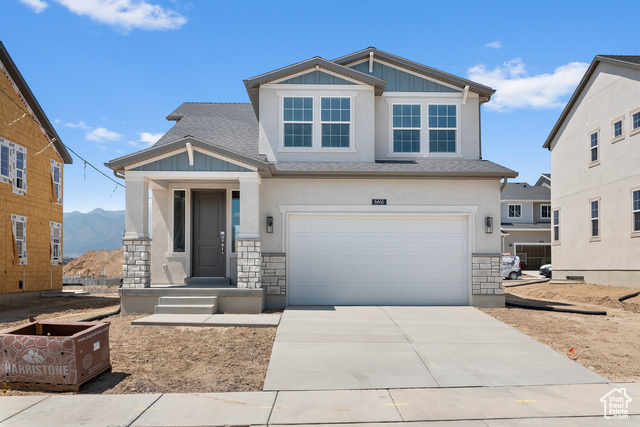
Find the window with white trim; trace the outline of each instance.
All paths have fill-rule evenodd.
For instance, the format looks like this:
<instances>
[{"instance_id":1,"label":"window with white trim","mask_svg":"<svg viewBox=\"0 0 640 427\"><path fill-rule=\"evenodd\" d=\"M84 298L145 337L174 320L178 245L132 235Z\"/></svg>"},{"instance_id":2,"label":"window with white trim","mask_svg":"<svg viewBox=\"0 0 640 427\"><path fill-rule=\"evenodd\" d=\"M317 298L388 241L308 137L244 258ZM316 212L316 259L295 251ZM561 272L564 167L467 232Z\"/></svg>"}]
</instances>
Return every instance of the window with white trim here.
<instances>
[{"instance_id":1,"label":"window with white trim","mask_svg":"<svg viewBox=\"0 0 640 427\"><path fill-rule=\"evenodd\" d=\"M349 148L350 125L351 117L351 99L348 97L321 97L321 146L324 148Z\"/></svg>"},{"instance_id":2,"label":"window with white trim","mask_svg":"<svg viewBox=\"0 0 640 427\"><path fill-rule=\"evenodd\" d=\"M590 134L590 163L594 163L598 162L599 158L599 132L597 131Z\"/></svg>"},{"instance_id":3,"label":"window with white trim","mask_svg":"<svg viewBox=\"0 0 640 427\"><path fill-rule=\"evenodd\" d=\"M632 212L633 220L632 231L635 233L640 231L640 190L636 190L632 192Z\"/></svg>"},{"instance_id":4,"label":"window with white trim","mask_svg":"<svg viewBox=\"0 0 640 427\"><path fill-rule=\"evenodd\" d=\"M598 238L600 234L599 233L599 210L600 204L598 199L590 201L590 211L591 233L591 238Z\"/></svg>"},{"instance_id":5,"label":"window with white trim","mask_svg":"<svg viewBox=\"0 0 640 427\"><path fill-rule=\"evenodd\" d=\"M12 183L12 191L17 194L24 195L27 189L26 168L26 162L27 152L26 148L2 138L0 138L0 182L8 183Z\"/></svg>"},{"instance_id":6,"label":"window with white trim","mask_svg":"<svg viewBox=\"0 0 640 427\"><path fill-rule=\"evenodd\" d=\"M393 104L392 109L393 148L393 153L421 153L420 141L421 123L421 104Z\"/></svg>"},{"instance_id":7,"label":"window with white trim","mask_svg":"<svg viewBox=\"0 0 640 427\"><path fill-rule=\"evenodd\" d=\"M50 158L51 175L52 181L52 201L58 204L62 204L62 167L61 163L57 162Z\"/></svg>"},{"instance_id":8,"label":"window with white trim","mask_svg":"<svg viewBox=\"0 0 640 427\"><path fill-rule=\"evenodd\" d=\"M428 110L429 116L428 120L429 134L429 153L456 153L457 148L456 143L457 116L456 105L429 105Z\"/></svg>"},{"instance_id":9,"label":"window with white trim","mask_svg":"<svg viewBox=\"0 0 640 427\"><path fill-rule=\"evenodd\" d=\"M284 140L283 147L310 148L313 146L312 136L313 130L313 97L283 97L283 104Z\"/></svg>"},{"instance_id":10,"label":"window with white trim","mask_svg":"<svg viewBox=\"0 0 640 427\"><path fill-rule=\"evenodd\" d=\"M62 262L62 251L61 246L62 228L62 224L57 222L50 221L50 238L51 254L50 265L60 265Z\"/></svg>"},{"instance_id":11,"label":"window with white trim","mask_svg":"<svg viewBox=\"0 0 640 427\"><path fill-rule=\"evenodd\" d=\"M615 118L612 122L612 136L613 134L612 142L615 142L624 139L624 133L623 129L624 123L623 124L624 117L623 115L623 117L616 119Z\"/></svg>"},{"instance_id":12,"label":"window with white trim","mask_svg":"<svg viewBox=\"0 0 640 427\"><path fill-rule=\"evenodd\" d=\"M640 112L636 112L631 115L631 127L632 131L640 129Z\"/></svg>"},{"instance_id":13,"label":"window with white trim","mask_svg":"<svg viewBox=\"0 0 640 427\"><path fill-rule=\"evenodd\" d=\"M550 219L551 217L551 209L550 205L541 205L540 208L540 218L543 219Z\"/></svg>"},{"instance_id":14,"label":"window with white trim","mask_svg":"<svg viewBox=\"0 0 640 427\"><path fill-rule=\"evenodd\" d=\"M553 241L555 242L559 242L560 240L560 225L559 223L560 211L559 209L555 209L554 211L553 209Z\"/></svg>"},{"instance_id":15,"label":"window with white trim","mask_svg":"<svg viewBox=\"0 0 640 427\"><path fill-rule=\"evenodd\" d=\"M509 204L508 207L508 218L521 218L522 216L522 205L518 204Z\"/></svg>"},{"instance_id":16,"label":"window with white trim","mask_svg":"<svg viewBox=\"0 0 640 427\"><path fill-rule=\"evenodd\" d=\"M27 217L11 214L12 224L12 230L14 241L14 263L20 265L27 265L26 227Z\"/></svg>"}]
</instances>

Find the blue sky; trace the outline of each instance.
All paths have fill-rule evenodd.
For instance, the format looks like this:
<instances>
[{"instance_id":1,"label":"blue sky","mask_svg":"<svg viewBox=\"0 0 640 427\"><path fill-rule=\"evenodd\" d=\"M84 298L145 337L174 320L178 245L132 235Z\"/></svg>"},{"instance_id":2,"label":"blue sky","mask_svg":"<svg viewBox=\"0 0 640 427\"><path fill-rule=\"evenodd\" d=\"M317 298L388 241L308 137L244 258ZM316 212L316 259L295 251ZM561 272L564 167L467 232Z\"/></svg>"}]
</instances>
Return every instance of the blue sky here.
<instances>
[{"instance_id":1,"label":"blue sky","mask_svg":"<svg viewBox=\"0 0 640 427\"><path fill-rule=\"evenodd\" d=\"M629 1L506 2L422 1L224 2L201 0L1 0L0 15L4 17L0 37L65 144L112 177L102 163L148 146L173 125L164 118L184 101L227 102L249 101L242 80L315 56L331 59L371 46L447 72L483 83L498 90L492 101L483 107L482 123L483 157L520 172L519 181L535 182L540 173L549 172L549 152L541 147L570 96L595 54L638 54L636 3ZM124 190L91 169L74 157L74 164L65 167L64 210L87 212L97 207L109 210L124 209Z\"/></svg>"}]
</instances>

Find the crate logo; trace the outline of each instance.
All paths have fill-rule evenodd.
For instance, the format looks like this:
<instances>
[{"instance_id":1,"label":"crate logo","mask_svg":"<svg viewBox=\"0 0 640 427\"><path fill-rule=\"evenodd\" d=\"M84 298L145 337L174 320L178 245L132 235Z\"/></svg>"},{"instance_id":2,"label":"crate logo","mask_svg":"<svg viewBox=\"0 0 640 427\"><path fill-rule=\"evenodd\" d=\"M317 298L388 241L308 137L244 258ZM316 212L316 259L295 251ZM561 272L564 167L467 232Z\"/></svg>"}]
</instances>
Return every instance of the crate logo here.
<instances>
[{"instance_id":1,"label":"crate logo","mask_svg":"<svg viewBox=\"0 0 640 427\"><path fill-rule=\"evenodd\" d=\"M23 355L23 360L29 363L41 363L45 360L45 356L40 352L37 350L30 349L27 353Z\"/></svg>"},{"instance_id":2,"label":"crate logo","mask_svg":"<svg viewBox=\"0 0 640 427\"><path fill-rule=\"evenodd\" d=\"M633 399L627 395L626 388L616 388L603 396L600 400L603 404L604 408L604 419L628 419L629 410L628 409L628 405Z\"/></svg>"}]
</instances>

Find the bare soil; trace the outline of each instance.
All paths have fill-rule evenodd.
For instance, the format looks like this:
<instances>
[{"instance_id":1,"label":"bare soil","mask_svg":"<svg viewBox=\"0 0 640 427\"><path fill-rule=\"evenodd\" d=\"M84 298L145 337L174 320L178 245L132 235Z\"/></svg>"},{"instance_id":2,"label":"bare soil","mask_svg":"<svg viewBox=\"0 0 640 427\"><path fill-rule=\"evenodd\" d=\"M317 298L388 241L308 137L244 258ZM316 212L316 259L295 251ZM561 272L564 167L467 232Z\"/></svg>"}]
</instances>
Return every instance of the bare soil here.
<instances>
[{"instance_id":1,"label":"bare soil","mask_svg":"<svg viewBox=\"0 0 640 427\"><path fill-rule=\"evenodd\" d=\"M64 266L64 275L74 275L95 277L104 274L108 277L122 277L123 253L123 249L119 248L112 251L103 250L95 251L90 251L73 260Z\"/></svg>"},{"instance_id":2,"label":"bare soil","mask_svg":"<svg viewBox=\"0 0 640 427\"><path fill-rule=\"evenodd\" d=\"M606 316L565 313L512 308L481 309L486 313L513 327L603 376L615 382L640 382L640 296L619 303L618 298L625 295L640 291L636 288L627 288L574 283L547 283L505 288L507 300L521 304L595 311L607 311ZM568 352L574 347L574 353Z\"/></svg>"},{"instance_id":3,"label":"bare soil","mask_svg":"<svg viewBox=\"0 0 640 427\"><path fill-rule=\"evenodd\" d=\"M127 316L114 315L104 320L110 322L110 352L112 371L86 383L79 393L85 394L168 393L194 393L248 391L261 391L263 386L277 328L197 327L131 326L131 321L145 315ZM90 295L70 298L49 298L4 306L0 305L0 330L24 323L31 314L41 320L55 320L76 321L96 315L115 311L119 304L117 289L102 289ZM6 390L5 395L49 394L53 392Z\"/></svg>"}]
</instances>

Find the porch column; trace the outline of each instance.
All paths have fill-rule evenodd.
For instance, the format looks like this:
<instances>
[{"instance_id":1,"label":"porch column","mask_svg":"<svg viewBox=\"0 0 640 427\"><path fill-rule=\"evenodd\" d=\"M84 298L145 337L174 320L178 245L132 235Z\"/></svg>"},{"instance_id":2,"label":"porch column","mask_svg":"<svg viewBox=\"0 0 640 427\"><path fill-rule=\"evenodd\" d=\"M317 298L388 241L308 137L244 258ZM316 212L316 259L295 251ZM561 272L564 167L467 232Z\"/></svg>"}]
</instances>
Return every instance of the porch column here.
<instances>
[{"instance_id":1,"label":"porch column","mask_svg":"<svg viewBox=\"0 0 640 427\"><path fill-rule=\"evenodd\" d=\"M261 247L260 230L259 226L260 222L260 203L259 196L261 179L258 173L248 173L247 176L243 176L239 179L240 183L240 229L238 239L238 288L261 288Z\"/></svg>"},{"instance_id":2,"label":"porch column","mask_svg":"<svg viewBox=\"0 0 640 427\"><path fill-rule=\"evenodd\" d=\"M149 187L148 182L144 177L132 176L126 174L126 200L125 233L123 239L123 287L130 288L139 288L150 287L150 257L151 241L148 228L149 208L148 193Z\"/></svg>"}]
</instances>

